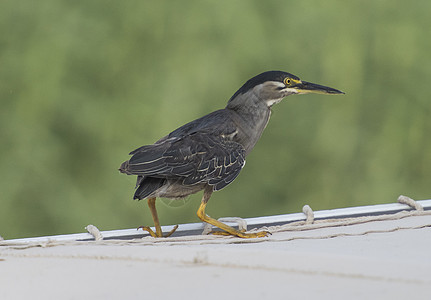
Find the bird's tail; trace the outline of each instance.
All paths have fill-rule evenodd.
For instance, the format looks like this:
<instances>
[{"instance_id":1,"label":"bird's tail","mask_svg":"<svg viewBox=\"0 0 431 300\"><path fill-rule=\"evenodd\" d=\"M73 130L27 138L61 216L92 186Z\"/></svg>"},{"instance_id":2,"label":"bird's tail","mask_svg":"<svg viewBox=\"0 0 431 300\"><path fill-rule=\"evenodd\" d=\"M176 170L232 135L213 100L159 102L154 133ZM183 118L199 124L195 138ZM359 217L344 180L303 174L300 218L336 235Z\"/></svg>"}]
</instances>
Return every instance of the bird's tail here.
<instances>
[{"instance_id":1,"label":"bird's tail","mask_svg":"<svg viewBox=\"0 0 431 300\"><path fill-rule=\"evenodd\" d=\"M130 173L129 168L129 162L128 160L124 162L123 162L118 170L122 173L129 174L127 175L132 175L132 173Z\"/></svg>"},{"instance_id":2,"label":"bird's tail","mask_svg":"<svg viewBox=\"0 0 431 300\"><path fill-rule=\"evenodd\" d=\"M137 199L140 200L145 198L149 196L154 192L161 187L166 183L166 179L162 178L147 177L143 176L138 176L137 181L135 194L133 199ZM128 175L137 175L132 173L129 169L129 161L125 161L120 165L119 171Z\"/></svg>"},{"instance_id":3,"label":"bird's tail","mask_svg":"<svg viewBox=\"0 0 431 300\"><path fill-rule=\"evenodd\" d=\"M140 181L134 195L134 199L136 199L140 200L145 198L152 194L154 192L165 184L166 180L166 179L161 178L147 177L143 177Z\"/></svg>"}]
</instances>

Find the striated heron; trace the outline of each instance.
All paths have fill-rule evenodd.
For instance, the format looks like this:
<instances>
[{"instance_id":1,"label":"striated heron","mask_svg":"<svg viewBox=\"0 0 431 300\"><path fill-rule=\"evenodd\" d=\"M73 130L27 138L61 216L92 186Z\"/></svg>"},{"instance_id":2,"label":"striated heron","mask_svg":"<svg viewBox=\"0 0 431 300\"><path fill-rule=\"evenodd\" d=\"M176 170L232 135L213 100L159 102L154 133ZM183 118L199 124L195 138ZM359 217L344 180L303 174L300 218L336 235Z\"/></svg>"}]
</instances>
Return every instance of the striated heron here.
<instances>
[{"instance_id":1,"label":"striated heron","mask_svg":"<svg viewBox=\"0 0 431 300\"><path fill-rule=\"evenodd\" d=\"M296 76L286 72L278 71L269 71L260 74L247 81L230 99L226 107L195 120L180 127L151 145L145 145L131 152L132 157L120 165L120 172L130 175L137 175L136 189L134 199L147 199L155 225L156 233L149 227L141 227L155 237L163 237L155 205L156 198L161 197L173 199L179 199L203 190L203 196L197 215L201 220L224 230L215 234L228 234L245 238L264 237L269 233L265 231L250 233L240 231L208 216L205 212L206 205L213 191L221 190L233 181L239 174L245 163L245 158L250 152L258 141L270 118L272 106L280 102L284 97L295 94L317 93L322 94L344 94L341 91L328 87L303 81ZM164 236L169 236L176 230L177 225L172 231Z\"/></svg>"}]
</instances>

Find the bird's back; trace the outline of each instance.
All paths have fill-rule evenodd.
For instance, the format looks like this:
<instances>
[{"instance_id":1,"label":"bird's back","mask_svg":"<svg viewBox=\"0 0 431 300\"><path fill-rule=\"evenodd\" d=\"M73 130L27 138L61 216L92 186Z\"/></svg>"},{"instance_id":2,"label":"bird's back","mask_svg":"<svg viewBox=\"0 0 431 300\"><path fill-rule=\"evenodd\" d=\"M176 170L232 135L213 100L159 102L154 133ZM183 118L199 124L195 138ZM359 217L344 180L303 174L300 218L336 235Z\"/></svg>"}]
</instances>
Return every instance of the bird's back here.
<instances>
[{"instance_id":1,"label":"bird's back","mask_svg":"<svg viewBox=\"0 0 431 300\"><path fill-rule=\"evenodd\" d=\"M151 145L145 145L131 152L132 157L121 165L120 171L127 174L138 175L137 190L134 197L140 199L150 196L154 193L164 191L163 195L156 196L179 198L198 191L206 185L211 185L216 190L222 189L237 177L245 162L245 151L243 145L234 139L237 129L234 113L226 109L222 109L195 120L180 127ZM166 191L167 186L170 186L170 191ZM190 187L198 187L196 189Z\"/></svg>"}]
</instances>

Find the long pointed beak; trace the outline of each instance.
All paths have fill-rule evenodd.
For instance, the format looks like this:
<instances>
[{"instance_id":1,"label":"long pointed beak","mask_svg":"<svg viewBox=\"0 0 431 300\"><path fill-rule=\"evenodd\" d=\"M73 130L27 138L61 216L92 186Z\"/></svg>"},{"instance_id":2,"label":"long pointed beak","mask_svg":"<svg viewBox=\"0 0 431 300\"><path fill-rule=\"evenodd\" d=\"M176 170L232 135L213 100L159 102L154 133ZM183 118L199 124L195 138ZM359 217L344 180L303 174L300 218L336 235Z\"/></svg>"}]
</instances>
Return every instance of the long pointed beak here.
<instances>
[{"instance_id":1,"label":"long pointed beak","mask_svg":"<svg viewBox=\"0 0 431 300\"><path fill-rule=\"evenodd\" d=\"M316 84L304 81L300 81L302 82L294 86L294 89L298 91L298 94L316 93L319 94L345 94L342 91L329 87Z\"/></svg>"}]
</instances>

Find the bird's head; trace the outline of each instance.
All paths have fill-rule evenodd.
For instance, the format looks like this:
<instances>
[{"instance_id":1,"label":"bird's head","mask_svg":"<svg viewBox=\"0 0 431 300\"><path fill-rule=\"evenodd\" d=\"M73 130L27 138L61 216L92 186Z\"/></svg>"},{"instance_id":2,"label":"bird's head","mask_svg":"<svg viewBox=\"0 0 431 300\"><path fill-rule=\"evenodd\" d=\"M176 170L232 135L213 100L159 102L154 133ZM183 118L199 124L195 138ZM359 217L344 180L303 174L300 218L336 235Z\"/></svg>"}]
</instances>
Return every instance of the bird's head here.
<instances>
[{"instance_id":1,"label":"bird's head","mask_svg":"<svg viewBox=\"0 0 431 300\"><path fill-rule=\"evenodd\" d=\"M294 94L305 94L309 93L328 94L344 94L344 93L336 89L304 81L292 74L281 71L269 71L260 74L250 79L233 95L229 101L233 105L238 105L241 100L241 95L248 96L252 96L264 102L269 107L281 101L286 96Z\"/></svg>"}]
</instances>

